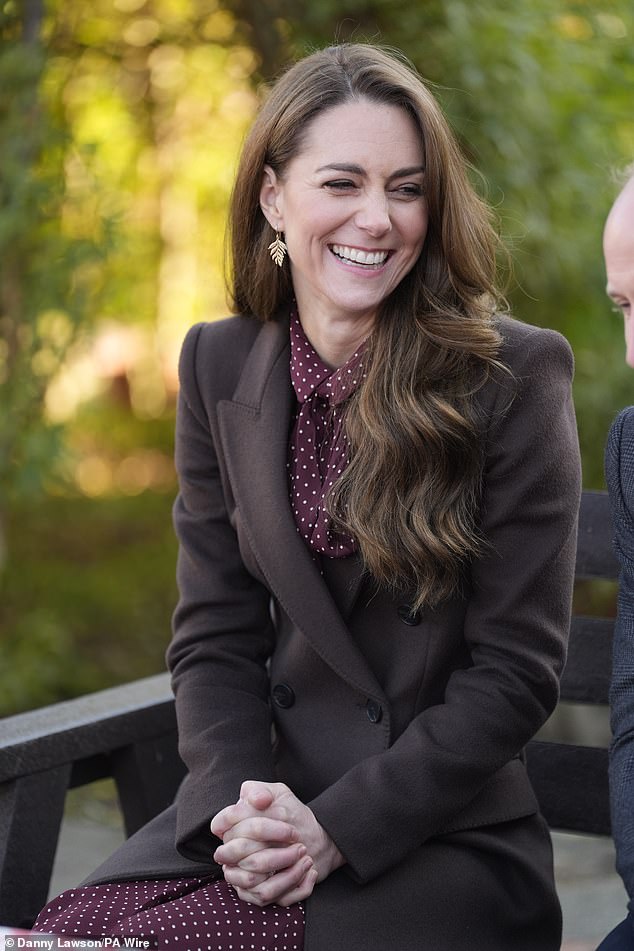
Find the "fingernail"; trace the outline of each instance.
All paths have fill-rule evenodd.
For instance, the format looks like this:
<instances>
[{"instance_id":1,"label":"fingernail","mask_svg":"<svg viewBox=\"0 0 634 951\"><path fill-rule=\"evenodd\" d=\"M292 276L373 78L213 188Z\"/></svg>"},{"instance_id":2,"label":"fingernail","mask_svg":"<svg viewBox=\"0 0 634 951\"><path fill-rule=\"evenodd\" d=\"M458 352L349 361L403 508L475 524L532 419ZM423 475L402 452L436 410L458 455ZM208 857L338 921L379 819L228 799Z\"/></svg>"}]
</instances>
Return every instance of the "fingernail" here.
<instances>
[{"instance_id":1,"label":"fingernail","mask_svg":"<svg viewBox=\"0 0 634 951\"><path fill-rule=\"evenodd\" d=\"M302 858L307 852L306 848L303 844L298 847L298 858Z\"/></svg>"}]
</instances>

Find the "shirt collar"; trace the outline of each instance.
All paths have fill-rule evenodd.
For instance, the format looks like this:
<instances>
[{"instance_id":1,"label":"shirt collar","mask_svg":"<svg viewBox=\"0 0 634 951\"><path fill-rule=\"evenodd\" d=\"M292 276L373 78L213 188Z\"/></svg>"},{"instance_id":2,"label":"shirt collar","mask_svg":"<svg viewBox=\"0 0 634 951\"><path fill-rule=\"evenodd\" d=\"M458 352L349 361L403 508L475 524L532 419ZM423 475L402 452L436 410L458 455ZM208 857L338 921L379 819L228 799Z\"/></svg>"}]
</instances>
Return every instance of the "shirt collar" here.
<instances>
[{"instance_id":1,"label":"shirt collar","mask_svg":"<svg viewBox=\"0 0 634 951\"><path fill-rule=\"evenodd\" d=\"M303 403L315 394L335 405L342 402L352 394L365 376L364 357L366 349L365 340L344 365L333 370L324 363L306 336L298 316L297 311L293 309L290 322L290 339L291 345L290 372L292 384L299 402Z\"/></svg>"}]
</instances>

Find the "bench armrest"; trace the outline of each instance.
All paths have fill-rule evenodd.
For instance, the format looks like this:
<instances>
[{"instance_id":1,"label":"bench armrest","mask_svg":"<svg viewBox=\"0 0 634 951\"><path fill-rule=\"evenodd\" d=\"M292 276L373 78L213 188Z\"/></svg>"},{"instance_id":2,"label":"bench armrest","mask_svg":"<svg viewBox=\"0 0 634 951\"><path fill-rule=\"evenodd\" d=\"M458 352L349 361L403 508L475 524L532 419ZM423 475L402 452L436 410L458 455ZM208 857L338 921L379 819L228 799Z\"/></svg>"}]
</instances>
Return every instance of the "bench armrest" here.
<instances>
[{"instance_id":1,"label":"bench armrest","mask_svg":"<svg viewBox=\"0 0 634 951\"><path fill-rule=\"evenodd\" d=\"M133 833L172 801L185 771L178 755L174 702L167 673L3 719L0 734L0 921L11 926L28 927L45 903L68 789L112 775L116 783L127 835Z\"/></svg>"}]
</instances>

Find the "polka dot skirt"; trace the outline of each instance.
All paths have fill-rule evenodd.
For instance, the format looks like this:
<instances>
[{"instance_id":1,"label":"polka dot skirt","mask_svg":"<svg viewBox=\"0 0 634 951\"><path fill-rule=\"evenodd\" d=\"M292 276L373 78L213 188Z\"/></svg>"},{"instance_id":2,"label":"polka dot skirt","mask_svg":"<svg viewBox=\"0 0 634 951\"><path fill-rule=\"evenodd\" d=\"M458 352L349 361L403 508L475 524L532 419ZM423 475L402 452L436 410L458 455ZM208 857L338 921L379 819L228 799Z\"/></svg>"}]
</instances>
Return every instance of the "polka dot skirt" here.
<instances>
[{"instance_id":1,"label":"polka dot skirt","mask_svg":"<svg viewBox=\"0 0 634 951\"><path fill-rule=\"evenodd\" d=\"M188 951L303 951L304 915L303 905L295 904L287 908L273 905L262 908L239 899L233 888L222 879L188 879L124 882L81 887L67 891L51 901L38 917L33 931L79 938L117 937L123 946L123 938L149 938L152 948Z\"/></svg>"},{"instance_id":2,"label":"polka dot skirt","mask_svg":"<svg viewBox=\"0 0 634 951\"><path fill-rule=\"evenodd\" d=\"M323 362L306 337L297 314L292 312L290 328L291 352L291 380L299 404L290 436L288 463L290 499L298 531L313 550L331 557L344 557L355 551L356 546L353 537L332 530L325 502L328 493L347 465L349 448L344 426L345 402L366 376L363 361L366 348L365 342L343 366L333 371Z\"/></svg>"}]
</instances>

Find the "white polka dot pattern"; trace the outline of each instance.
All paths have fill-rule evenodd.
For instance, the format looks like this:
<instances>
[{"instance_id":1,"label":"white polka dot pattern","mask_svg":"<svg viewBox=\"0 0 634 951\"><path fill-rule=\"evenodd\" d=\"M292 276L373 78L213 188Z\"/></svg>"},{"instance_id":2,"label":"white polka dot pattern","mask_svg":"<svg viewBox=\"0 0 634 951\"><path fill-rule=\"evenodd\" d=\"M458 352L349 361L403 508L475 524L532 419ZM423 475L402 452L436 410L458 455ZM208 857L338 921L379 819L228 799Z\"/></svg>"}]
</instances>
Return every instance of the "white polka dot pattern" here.
<instances>
[{"instance_id":1,"label":"white polka dot pattern","mask_svg":"<svg viewBox=\"0 0 634 951\"><path fill-rule=\"evenodd\" d=\"M290 330L291 348L291 378L298 402L298 408L290 436L288 464L290 500L298 531L312 549L329 557L345 557L356 550L355 540L351 536L330 529L331 520L326 510L325 500L330 490L347 465L349 448L344 426L345 402L366 376L363 359L366 349L365 342L343 366L333 371L323 362L306 337L296 311L291 314Z\"/></svg>"},{"instance_id":2,"label":"white polka dot pattern","mask_svg":"<svg viewBox=\"0 0 634 951\"><path fill-rule=\"evenodd\" d=\"M124 947L124 938L143 937L150 940L152 948L188 951L302 951L304 940L304 911L301 903L284 908L275 904L262 908L239 899L233 888L222 879L195 879L123 882L81 887L61 893L41 912L34 926L35 931L78 938L117 937Z\"/></svg>"}]
</instances>

